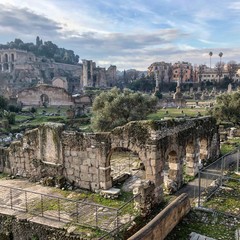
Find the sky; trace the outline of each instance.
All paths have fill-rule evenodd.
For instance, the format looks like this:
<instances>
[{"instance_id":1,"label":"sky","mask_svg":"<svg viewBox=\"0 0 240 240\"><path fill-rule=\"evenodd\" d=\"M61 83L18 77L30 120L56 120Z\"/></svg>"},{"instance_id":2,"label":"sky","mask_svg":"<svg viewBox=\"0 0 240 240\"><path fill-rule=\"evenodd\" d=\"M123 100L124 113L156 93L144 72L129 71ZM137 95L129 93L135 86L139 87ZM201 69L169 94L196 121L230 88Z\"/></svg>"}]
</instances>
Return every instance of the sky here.
<instances>
[{"instance_id":1,"label":"sky","mask_svg":"<svg viewBox=\"0 0 240 240\"><path fill-rule=\"evenodd\" d=\"M51 41L61 47L72 50L83 59L94 60L98 66L105 67L116 65L119 70L130 69L146 70L154 62L169 62L186 61L195 64L203 64L210 65L209 51L214 52L211 61L212 66L220 60L218 53L223 52L222 61L227 62L233 60L240 64L240 1L230 0L105 0L0 0L0 43L4 44L18 38L26 42L35 42L37 35L44 41Z\"/></svg>"}]
</instances>

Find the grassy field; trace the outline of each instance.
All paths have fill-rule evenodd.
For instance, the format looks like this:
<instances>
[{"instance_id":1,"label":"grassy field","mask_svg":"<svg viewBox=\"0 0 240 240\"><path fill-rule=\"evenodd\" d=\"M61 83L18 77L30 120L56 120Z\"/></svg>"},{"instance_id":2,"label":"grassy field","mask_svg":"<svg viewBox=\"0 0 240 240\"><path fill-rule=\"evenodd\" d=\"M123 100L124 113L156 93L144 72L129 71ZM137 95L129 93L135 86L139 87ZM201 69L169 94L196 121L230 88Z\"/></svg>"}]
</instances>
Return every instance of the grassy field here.
<instances>
[{"instance_id":1,"label":"grassy field","mask_svg":"<svg viewBox=\"0 0 240 240\"><path fill-rule=\"evenodd\" d=\"M192 231L215 239L219 239L230 240L235 239L235 233L236 229L240 228L240 219L233 216L238 216L240 216L240 175L233 173L228 175L233 178L223 182L223 186L208 200L203 204L204 207L215 211L204 212L193 210L179 223L169 235L165 240L173 240L177 239L182 240L189 239L189 235ZM231 214L232 216L228 216L224 214Z\"/></svg>"},{"instance_id":2,"label":"grassy field","mask_svg":"<svg viewBox=\"0 0 240 240\"><path fill-rule=\"evenodd\" d=\"M153 120L160 120L166 117L174 118L177 117L186 117L184 116L194 117L199 116L199 114L203 116L207 114L207 110L204 108L184 108L180 109L174 108L168 108L166 109L161 109L156 112L157 113L153 113L149 115L148 114L148 119Z\"/></svg>"},{"instance_id":3,"label":"grassy field","mask_svg":"<svg viewBox=\"0 0 240 240\"><path fill-rule=\"evenodd\" d=\"M216 215L212 213L203 212L191 210L189 214L180 222L166 238L166 240L184 240L189 239L189 235L192 231L200 234L206 236L216 239L231 240L235 239L235 233L236 229L240 227L240 222L235 219L231 217L227 217L223 215Z\"/></svg>"},{"instance_id":4,"label":"grassy field","mask_svg":"<svg viewBox=\"0 0 240 240\"><path fill-rule=\"evenodd\" d=\"M220 149L221 155L224 155L231 152L235 149L236 149L236 147L240 146L240 137L236 137L232 139L229 139L223 143L221 144Z\"/></svg>"}]
</instances>

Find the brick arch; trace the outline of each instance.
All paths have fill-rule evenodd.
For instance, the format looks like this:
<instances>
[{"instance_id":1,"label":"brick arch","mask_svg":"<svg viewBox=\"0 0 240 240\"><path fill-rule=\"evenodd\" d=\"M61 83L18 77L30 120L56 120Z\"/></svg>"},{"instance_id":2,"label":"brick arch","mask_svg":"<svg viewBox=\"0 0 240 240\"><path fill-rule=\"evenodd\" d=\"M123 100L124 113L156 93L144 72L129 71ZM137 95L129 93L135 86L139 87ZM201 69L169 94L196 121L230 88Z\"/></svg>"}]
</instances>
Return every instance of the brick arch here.
<instances>
[{"instance_id":1,"label":"brick arch","mask_svg":"<svg viewBox=\"0 0 240 240\"><path fill-rule=\"evenodd\" d=\"M113 172L115 172L114 176L115 175L120 176L127 172L128 173L131 175L132 175L132 168L135 167L131 164L136 161L131 161L131 154L133 154L136 156L132 156L134 158L138 157L139 161L141 161L141 168L144 169L145 169L144 163L143 162L140 158L138 154L139 153L134 152L127 148L117 147L112 149L111 149L107 156L107 160L106 167L111 169L109 173L109 170L108 172L111 176L112 180L113 178ZM124 156L124 165L122 159L118 166L115 165L117 164L115 161L113 165L112 163L113 159L112 158L113 154L117 152L122 152L130 154L128 156ZM108 175L107 178L109 178Z\"/></svg>"},{"instance_id":2,"label":"brick arch","mask_svg":"<svg viewBox=\"0 0 240 240\"><path fill-rule=\"evenodd\" d=\"M138 155L139 159L143 165L145 169L146 172L151 173L152 173L152 171L151 167L149 163L149 161L151 161L152 160L145 157L151 155L151 153L147 151L142 151L144 150L139 148L139 150L135 145L134 147L126 146L116 146L114 143L110 149L107 154L106 161L106 168L112 167L111 166L111 162L110 164L112 154L116 151L119 150L125 150L133 153L137 155ZM150 177L152 177L152 174L148 174L146 177L147 180L154 180Z\"/></svg>"}]
</instances>

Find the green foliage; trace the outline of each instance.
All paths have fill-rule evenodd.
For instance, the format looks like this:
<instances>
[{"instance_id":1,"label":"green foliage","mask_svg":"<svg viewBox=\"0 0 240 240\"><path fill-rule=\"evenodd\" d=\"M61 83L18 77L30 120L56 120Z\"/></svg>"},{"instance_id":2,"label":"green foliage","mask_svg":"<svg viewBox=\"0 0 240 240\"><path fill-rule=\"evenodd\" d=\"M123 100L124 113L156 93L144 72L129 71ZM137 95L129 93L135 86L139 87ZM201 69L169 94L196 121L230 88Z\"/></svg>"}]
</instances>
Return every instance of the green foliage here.
<instances>
[{"instance_id":1,"label":"green foliage","mask_svg":"<svg viewBox=\"0 0 240 240\"><path fill-rule=\"evenodd\" d=\"M37 111L38 110L34 107L31 107L30 112L32 113L36 113Z\"/></svg>"},{"instance_id":2,"label":"green foliage","mask_svg":"<svg viewBox=\"0 0 240 240\"><path fill-rule=\"evenodd\" d=\"M155 92L155 96L159 99L162 99L162 94L159 90Z\"/></svg>"},{"instance_id":3,"label":"green foliage","mask_svg":"<svg viewBox=\"0 0 240 240\"><path fill-rule=\"evenodd\" d=\"M198 211L191 210L189 214L180 222L166 238L166 240L184 240L189 239L189 236L191 232L195 232L216 239L221 239L230 240L234 239L236 227L237 224L232 224L233 220L233 219L226 216L221 215L217 216L211 213L207 213Z\"/></svg>"},{"instance_id":4,"label":"green foliage","mask_svg":"<svg viewBox=\"0 0 240 240\"><path fill-rule=\"evenodd\" d=\"M166 109L161 109L159 110L155 113L149 114L147 118L150 120L159 120L162 118L167 117L172 118L188 116L191 117L196 117L200 111L201 115L206 115L206 111L205 108L196 108L198 109L192 108L194 109L188 108L179 109L177 108L168 108Z\"/></svg>"},{"instance_id":5,"label":"green foliage","mask_svg":"<svg viewBox=\"0 0 240 240\"><path fill-rule=\"evenodd\" d=\"M220 212L224 212L239 216L240 212L239 205L240 191L240 187L239 180L237 179L230 179L228 180L223 182L223 184L224 188L219 188L208 201L204 202L204 207L210 208L216 210Z\"/></svg>"},{"instance_id":6,"label":"green foliage","mask_svg":"<svg viewBox=\"0 0 240 240\"><path fill-rule=\"evenodd\" d=\"M33 53L37 56L45 57L48 58L53 59L57 62L65 63L70 64L77 64L79 61L79 56L74 54L73 50L68 50L64 48L60 48L55 44L50 41L43 42L38 36L36 39L36 45L33 43L25 43L20 39L16 39L13 41L9 42L6 44L0 44L0 49L17 49L29 51ZM43 61L46 61L46 59L43 58Z\"/></svg>"},{"instance_id":7,"label":"green foliage","mask_svg":"<svg viewBox=\"0 0 240 240\"><path fill-rule=\"evenodd\" d=\"M6 98L2 96L0 96L0 110L3 109L7 109L8 102Z\"/></svg>"},{"instance_id":8,"label":"green foliage","mask_svg":"<svg viewBox=\"0 0 240 240\"><path fill-rule=\"evenodd\" d=\"M132 90L137 91L150 92L154 90L155 86L155 80L150 78L145 78L143 75L141 78L132 82L127 85L128 88Z\"/></svg>"},{"instance_id":9,"label":"green foliage","mask_svg":"<svg viewBox=\"0 0 240 240\"><path fill-rule=\"evenodd\" d=\"M107 131L112 129L118 126L123 125L130 121L139 120L145 119L147 115L154 111L157 102L156 98L148 95L137 92L134 92L128 89L121 90L117 88L114 88L107 92L103 92L98 96L95 99L93 103L93 110L92 108L93 113L92 124L93 129L100 131Z\"/></svg>"},{"instance_id":10,"label":"green foliage","mask_svg":"<svg viewBox=\"0 0 240 240\"><path fill-rule=\"evenodd\" d=\"M4 111L4 115L3 113L5 119L6 118L7 119L9 124L15 124L15 115L16 117L15 113L6 111L5 109Z\"/></svg>"},{"instance_id":11,"label":"green foliage","mask_svg":"<svg viewBox=\"0 0 240 240\"><path fill-rule=\"evenodd\" d=\"M219 122L224 121L228 121L238 125L240 125L240 110L239 112L240 106L240 92L236 92L232 94L224 94L220 96L217 97L217 104L210 112Z\"/></svg>"},{"instance_id":12,"label":"green foliage","mask_svg":"<svg viewBox=\"0 0 240 240\"><path fill-rule=\"evenodd\" d=\"M237 138L229 139L222 144L221 143L221 147L220 149L221 155L224 155L231 152L239 146L240 146L240 139L239 137L235 137Z\"/></svg>"},{"instance_id":13,"label":"green foliage","mask_svg":"<svg viewBox=\"0 0 240 240\"><path fill-rule=\"evenodd\" d=\"M8 109L10 112L14 112L17 113L21 111L21 107L13 105L8 105Z\"/></svg>"}]
</instances>

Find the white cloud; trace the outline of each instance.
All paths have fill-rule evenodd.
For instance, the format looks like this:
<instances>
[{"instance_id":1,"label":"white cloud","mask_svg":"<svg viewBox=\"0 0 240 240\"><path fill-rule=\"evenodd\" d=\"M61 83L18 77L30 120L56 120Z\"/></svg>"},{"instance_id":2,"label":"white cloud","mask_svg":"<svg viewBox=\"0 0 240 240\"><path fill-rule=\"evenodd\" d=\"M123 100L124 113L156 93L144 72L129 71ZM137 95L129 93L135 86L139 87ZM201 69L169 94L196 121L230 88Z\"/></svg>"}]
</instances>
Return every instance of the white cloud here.
<instances>
[{"instance_id":1,"label":"white cloud","mask_svg":"<svg viewBox=\"0 0 240 240\"><path fill-rule=\"evenodd\" d=\"M105 66L113 64L122 69L132 68L145 69L153 62L158 61L174 62L179 60L190 61L194 63L203 63L208 62L208 51L224 52L224 59L239 61L240 50L233 46L238 46L239 32L239 18L240 2L231 0L211 1L204 0L191 2L184 0L180 1L162 0L163 1L153 0L147 2L143 0L120 0L116 1L110 0L50 0L33 1L29 0L1 0L0 15L0 32L2 41L6 39L10 41L17 37L25 41L30 41L34 42L37 35L45 41L49 40L64 48L73 50L82 58L91 59Z\"/></svg>"}]
</instances>

